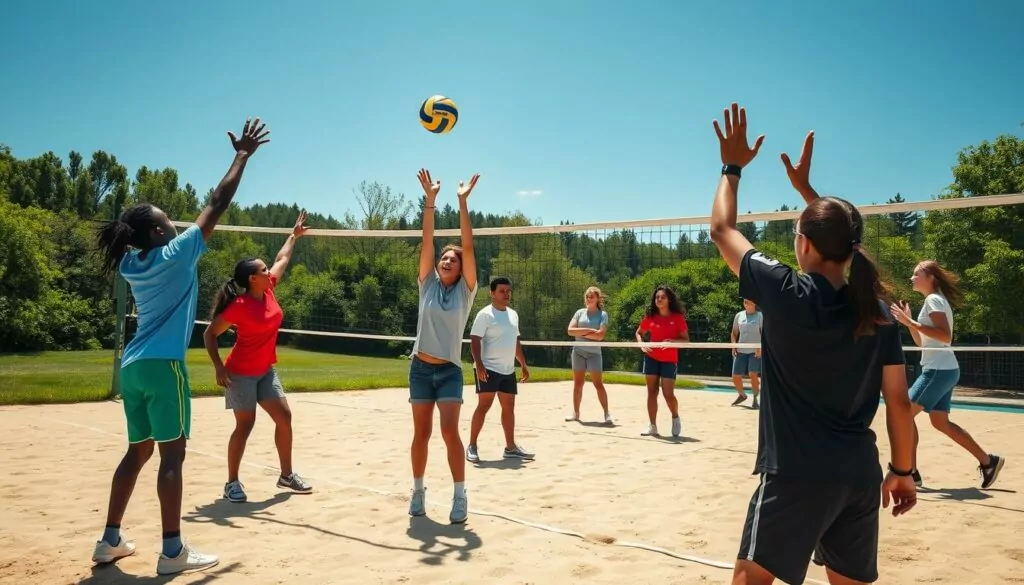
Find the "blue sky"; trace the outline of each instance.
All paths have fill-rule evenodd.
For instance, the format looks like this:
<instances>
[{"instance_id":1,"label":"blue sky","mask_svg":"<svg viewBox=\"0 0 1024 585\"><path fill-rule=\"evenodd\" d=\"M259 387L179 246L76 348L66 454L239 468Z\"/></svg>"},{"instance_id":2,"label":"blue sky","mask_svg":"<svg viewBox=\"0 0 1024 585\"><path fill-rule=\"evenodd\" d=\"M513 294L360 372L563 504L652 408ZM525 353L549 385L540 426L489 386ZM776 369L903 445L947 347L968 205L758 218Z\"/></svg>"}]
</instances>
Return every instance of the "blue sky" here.
<instances>
[{"instance_id":1,"label":"blue sky","mask_svg":"<svg viewBox=\"0 0 1024 585\"><path fill-rule=\"evenodd\" d=\"M271 2L267 0L157 3L116 0L97 3L45 1L6 3L1 35L0 139L20 157L103 149L115 154L133 176L138 166L173 167L202 194L221 178L232 155L225 131L240 128L247 114L265 118L274 140L250 162L237 202L292 202L335 217L357 208L352 191L360 181L379 181L412 198L420 194L415 172L424 165L443 183L442 201L453 202L457 180L482 173L470 207L486 212L517 210L546 224L709 214L720 165L711 121L733 99L748 107L751 131L768 135L759 158L745 171L739 210L767 211L799 200L790 190L778 154L785 150L795 159L806 131L816 129L815 186L860 204L884 201L899 191L908 200L927 200L949 183L958 150L1004 133L1022 134L1024 107L1019 25L1024 21L1024 3L1011 0L975 2L737 2L526 0L513 3L373 1ZM419 103L432 93L450 96L460 108L460 123L450 135L432 136L417 123Z\"/></svg>"}]
</instances>

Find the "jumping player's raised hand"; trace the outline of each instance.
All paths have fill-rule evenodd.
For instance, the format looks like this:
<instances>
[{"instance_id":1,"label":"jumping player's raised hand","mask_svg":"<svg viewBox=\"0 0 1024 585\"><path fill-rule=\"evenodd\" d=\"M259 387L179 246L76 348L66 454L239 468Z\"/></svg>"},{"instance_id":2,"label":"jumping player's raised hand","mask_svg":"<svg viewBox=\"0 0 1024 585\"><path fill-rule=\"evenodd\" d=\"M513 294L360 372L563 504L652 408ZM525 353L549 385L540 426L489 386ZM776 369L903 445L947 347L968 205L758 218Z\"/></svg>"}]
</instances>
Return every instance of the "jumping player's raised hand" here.
<instances>
[{"instance_id":1,"label":"jumping player's raised hand","mask_svg":"<svg viewBox=\"0 0 1024 585\"><path fill-rule=\"evenodd\" d=\"M270 142L269 136L270 131L265 129L265 124L261 124L259 116L252 123L248 117L243 128L241 139L239 138L231 131L226 132L236 152L243 153L250 155L254 153L260 145Z\"/></svg>"},{"instance_id":2,"label":"jumping player's raised hand","mask_svg":"<svg viewBox=\"0 0 1024 585\"><path fill-rule=\"evenodd\" d=\"M439 181L433 182L429 172L425 169L421 168L418 174L419 181L426 197L426 201L428 204L432 204L441 188L441 182Z\"/></svg>"},{"instance_id":3,"label":"jumping player's raised hand","mask_svg":"<svg viewBox=\"0 0 1024 585\"><path fill-rule=\"evenodd\" d=\"M724 117L725 133L720 127L717 119L712 122L720 143L721 160L723 164L743 167L750 163L756 156L764 140L764 135L759 135L755 141L753 147L749 146L747 138L747 119L745 109L740 107L734 102L731 106L731 113L729 108L724 109Z\"/></svg>"},{"instance_id":4,"label":"jumping player's raised hand","mask_svg":"<svg viewBox=\"0 0 1024 585\"><path fill-rule=\"evenodd\" d=\"M297 239L303 236L311 228L306 225L307 214L306 210L302 209L293 229L292 235Z\"/></svg>"},{"instance_id":5,"label":"jumping player's raised hand","mask_svg":"<svg viewBox=\"0 0 1024 585\"><path fill-rule=\"evenodd\" d=\"M781 153L781 159L786 170L789 179L794 189L803 195L807 202L818 197L817 193L811 186L809 178L814 144L814 131L812 130L806 136L800 155L798 163L794 166L786 153Z\"/></svg>"},{"instance_id":6,"label":"jumping player's raised hand","mask_svg":"<svg viewBox=\"0 0 1024 585\"><path fill-rule=\"evenodd\" d=\"M459 182L457 193L458 198L461 200L468 198L476 184L480 176L479 174L474 174L467 185L462 181Z\"/></svg>"}]
</instances>

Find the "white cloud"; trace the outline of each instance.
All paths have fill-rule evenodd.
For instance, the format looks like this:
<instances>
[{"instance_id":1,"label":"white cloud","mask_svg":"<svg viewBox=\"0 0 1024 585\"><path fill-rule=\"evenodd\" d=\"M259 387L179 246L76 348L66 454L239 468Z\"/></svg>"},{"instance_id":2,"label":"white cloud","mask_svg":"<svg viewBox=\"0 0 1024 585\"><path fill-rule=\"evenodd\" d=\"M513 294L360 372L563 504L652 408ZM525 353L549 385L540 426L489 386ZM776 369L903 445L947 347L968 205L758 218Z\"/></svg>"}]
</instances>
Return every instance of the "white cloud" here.
<instances>
[{"instance_id":1,"label":"white cloud","mask_svg":"<svg viewBox=\"0 0 1024 585\"><path fill-rule=\"evenodd\" d=\"M542 190L521 190L516 192L516 195L520 197L536 197L542 194Z\"/></svg>"}]
</instances>

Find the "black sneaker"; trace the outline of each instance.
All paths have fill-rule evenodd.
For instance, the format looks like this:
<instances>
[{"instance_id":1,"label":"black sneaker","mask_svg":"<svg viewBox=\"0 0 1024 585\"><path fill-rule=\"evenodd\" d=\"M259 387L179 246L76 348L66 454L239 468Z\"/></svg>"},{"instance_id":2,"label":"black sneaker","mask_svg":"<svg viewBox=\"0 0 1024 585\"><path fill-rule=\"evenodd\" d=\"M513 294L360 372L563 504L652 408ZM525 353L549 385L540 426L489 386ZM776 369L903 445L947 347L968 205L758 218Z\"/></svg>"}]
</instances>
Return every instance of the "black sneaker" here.
<instances>
[{"instance_id":1,"label":"black sneaker","mask_svg":"<svg viewBox=\"0 0 1024 585\"><path fill-rule=\"evenodd\" d=\"M918 470L914 469L912 472L911 476L914 482L917 487L923 487L923 482L921 476Z\"/></svg>"},{"instance_id":2,"label":"black sneaker","mask_svg":"<svg viewBox=\"0 0 1024 585\"><path fill-rule=\"evenodd\" d=\"M734 401L732 402L732 406L736 406L746 401L747 399L747 395L745 394L741 394L743 395L738 395Z\"/></svg>"},{"instance_id":3,"label":"black sneaker","mask_svg":"<svg viewBox=\"0 0 1024 585\"><path fill-rule=\"evenodd\" d=\"M991 487L995 482L1003 466L1005 461L1003 458L996 455L990 454L990 461L988 466L978 466L983 478L982 485L982 490Z\"/></svg>"}]
</instances>

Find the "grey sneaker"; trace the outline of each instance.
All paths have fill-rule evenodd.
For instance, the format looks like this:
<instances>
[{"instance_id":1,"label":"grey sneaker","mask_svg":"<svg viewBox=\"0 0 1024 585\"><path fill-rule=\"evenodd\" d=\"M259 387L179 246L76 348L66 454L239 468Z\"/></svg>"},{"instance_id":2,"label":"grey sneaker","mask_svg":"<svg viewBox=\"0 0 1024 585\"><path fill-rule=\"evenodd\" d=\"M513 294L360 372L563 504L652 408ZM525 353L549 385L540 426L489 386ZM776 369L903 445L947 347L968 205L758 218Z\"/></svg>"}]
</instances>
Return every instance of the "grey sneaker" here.
<instances>
[{"instance_id":1,"label":"grey sneaker","mask_svg":"<svg viewBox=\"0 0 1024 585\"><path fill-rule=\"evenodd\" d=\"M425 494L426 488L419 490L413 490L410 501L409 514L411 516L422 516L426 514L425 507Z\"/></svg>"},{"instance_id":2,"label":"grey sneaker","mask_svg":"<svg viewBox=\"0 0 1024 585\"><path fill-rule=\"evenodd\" d=\"M224 497L229 501L235 503L243 503L247 501L247 496L243 486L240 481L236 480L225 484L224 489Z\"/></svg>"},{"instance_id":3,"label":"grey sneaker","mask_svg":"<svg viewBox=\"0 0 1024 585\"><path fill-rule=\"evenodd\" d=\"M672 419L672 437L679 437L681 434L681 419L678 417Z\"/></svg>"},{"instance_id":4,"label":"grey sneaker","mask_svg":"<svg viewBox=\"0 0 1024 585\"><path fill-rule=\"evenodd\" d=\"M460 497L454 497L449 519L452 524L460 524L466 522L468 515L468 499L465 495Z\"/></svg>"},{"instance_id":5,"label":"grey sneaker","mask_svg":"<svg viewBox=\"0 0 1024 585\"><path fill-rule=\"evenodd\" d=\"M480 459L478 454L477 445L468 445L466 452L466 456L467 460L474 463L479 462Z\"/></svg>"},{"instance_id":6,"label":"grey sneaker","mask_svg":"<svg viewBox=\"0 0 1024 585\"><path fill-rule=\"evenodd\" d=\"M503 458L515 458L527 460L534 460L534 454L527 451L517 444L511 448L505 447L503 454Z\"/></svg>"},{"instance_id":7,"label":"grey sneaker","mask_svg":"<svg viewBox=\"0 0 1024 585\"><path fill-rule=\"evenodd\" d=\"M293 472L287 477L280 476L277 482L277 487L282 488L289 489L297 493L307 494L312 492L313 488L302 478L297 473Z\"/></svg>"}]
</instances>

